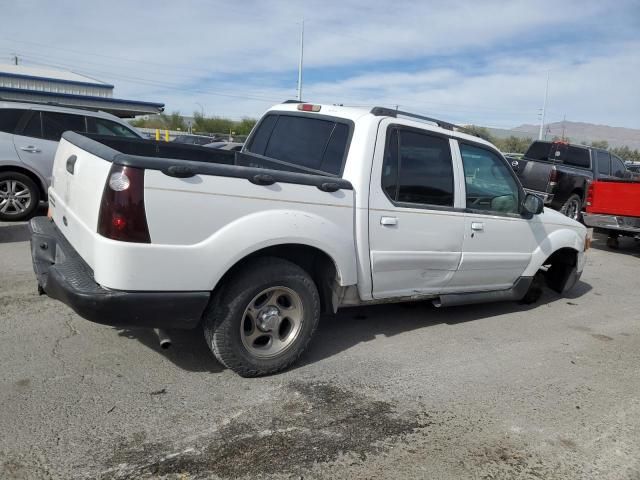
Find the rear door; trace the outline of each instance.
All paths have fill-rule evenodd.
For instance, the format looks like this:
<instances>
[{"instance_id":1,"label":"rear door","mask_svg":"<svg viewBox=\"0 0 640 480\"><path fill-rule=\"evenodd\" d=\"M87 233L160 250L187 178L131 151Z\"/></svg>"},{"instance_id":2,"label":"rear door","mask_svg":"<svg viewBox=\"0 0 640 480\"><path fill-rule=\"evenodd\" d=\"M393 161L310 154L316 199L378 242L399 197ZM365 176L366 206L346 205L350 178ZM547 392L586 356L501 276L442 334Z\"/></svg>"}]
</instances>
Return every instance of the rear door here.
<instances>
[{"instance_id":1,"label":"rear door","mask_svg":"<svg viewBox=\"0 0 640 480\"><path fill-rule=\"evenodd\" d=\"M494 290L510 288L525 270L537 245L536 234L539 224L526 219L520 214L521 190L509 167L498 153L486 146L464 141L458 141L465 179L464 183L466 208L463 245L461 264L450 285L461 291Z\"/></svg>"},{"instance_id":2,"label":"rear door","mask_svg":"<svg viewBox=\"0 0 640 480\"><path fill-rule=\"evenodd\" d=\"M464 224L464 212L456 202L460 201L459 188L460 171L452 159L449 137L434 133L394 124L389 119L381 121L371 177L369 204L369 227L370 259L373 285L372 292L374 298L384 298L444 292L460 262Z\"/></svg>"},{"instance_id":3,"label":"rear door","mask_svg":"<svg viewBox=\"0 0 640 480\"><path fill-rule=\"evenodd\" d=\"M45 111L33 111L31 116L25 125L21 133L14 136L14 143L21 161L38 171L50 182L55 154L60 139L64 131L69 130L86 132L85 116Z\"/></svg>"}]
</instances>

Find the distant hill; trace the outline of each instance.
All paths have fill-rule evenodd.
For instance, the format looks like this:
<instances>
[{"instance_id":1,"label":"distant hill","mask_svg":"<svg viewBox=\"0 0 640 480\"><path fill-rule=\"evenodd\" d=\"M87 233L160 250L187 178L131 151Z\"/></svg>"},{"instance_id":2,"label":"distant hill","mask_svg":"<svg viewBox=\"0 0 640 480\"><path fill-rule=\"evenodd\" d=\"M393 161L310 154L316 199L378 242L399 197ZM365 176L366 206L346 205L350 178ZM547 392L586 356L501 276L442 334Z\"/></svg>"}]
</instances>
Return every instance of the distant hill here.
<instances>
[{"instance_id":1,"label":"distant hill","mask_svg":"<svg viewBox=\"0 0 640 480\"><path fill-rule=\"evenodd\" d=\"M551 139L555 136L561 137L563 129L563 122L565 127L565 136L575 143L588 143L599 140L606 140L611 147L616 147L627 146L632 149L640 149L640 129L635 129L592 124L581 122L573 122L567 121L547 124L545 127L547 139ZM504 138L502 135L506 135L513 134L519 137L521 136L530 137L536 140L540 126L535 125L525 124L509 130L491 129L492 134L494 130L500 131L494 135Z\"/></svg>"}]
</instances>

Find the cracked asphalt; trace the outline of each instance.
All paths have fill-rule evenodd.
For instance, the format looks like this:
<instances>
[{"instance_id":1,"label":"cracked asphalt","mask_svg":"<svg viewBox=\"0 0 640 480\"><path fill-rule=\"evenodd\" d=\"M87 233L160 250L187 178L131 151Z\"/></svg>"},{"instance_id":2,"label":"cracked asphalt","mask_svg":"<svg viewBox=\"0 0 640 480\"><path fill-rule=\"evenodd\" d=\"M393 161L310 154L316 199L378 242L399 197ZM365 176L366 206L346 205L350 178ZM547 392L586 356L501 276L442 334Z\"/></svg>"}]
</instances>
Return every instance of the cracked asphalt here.
<instances>
[{"instance_id":1,"label":"cracked asphalt","mask_svg":"<svg viewBox=\"0 0 640 480\"><path fill-rule=\"evenodd\" d=\"M308 352L294 369L267 378L243 379L220 366L208 351L200 331L172 332L174 344L169 351L160 350L151 331L111 328L84 321L63 305L37 294L24 225L0 225L0 478L109 479L149 478L374 479L398 478L441 479L640 479L640 278L640 243L625 238L618 253L606 249L602 238L596 238L581 282L566 299L547 291L541 301L531 306L510 303L437 309L425 303L344 309L337 316L324 318Z\"/></svg>"}]
</instances>

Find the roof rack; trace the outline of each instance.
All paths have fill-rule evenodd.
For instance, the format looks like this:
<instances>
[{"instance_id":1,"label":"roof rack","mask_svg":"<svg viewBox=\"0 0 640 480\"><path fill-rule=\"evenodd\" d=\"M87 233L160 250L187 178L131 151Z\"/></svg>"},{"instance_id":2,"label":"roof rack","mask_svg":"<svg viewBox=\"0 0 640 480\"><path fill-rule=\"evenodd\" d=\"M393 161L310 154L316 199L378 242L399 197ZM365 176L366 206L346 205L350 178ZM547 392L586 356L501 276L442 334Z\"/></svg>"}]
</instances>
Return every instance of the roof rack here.
<instances>
[{"instance_id":1,"label":"roof rack","mask_svg":"<svg viewBox=\"0 0 640 480\"><path fill-rule=\"evenodd\" d=\"M412 113L384 107L375 107L371 109L370 113L376 116L389 116L394 117L403 116L427 121L431 122L442 128L454 131L455 128L459 128L457 125L447 122L430 117L414 114Z\"/></svg>"}]
</instances>

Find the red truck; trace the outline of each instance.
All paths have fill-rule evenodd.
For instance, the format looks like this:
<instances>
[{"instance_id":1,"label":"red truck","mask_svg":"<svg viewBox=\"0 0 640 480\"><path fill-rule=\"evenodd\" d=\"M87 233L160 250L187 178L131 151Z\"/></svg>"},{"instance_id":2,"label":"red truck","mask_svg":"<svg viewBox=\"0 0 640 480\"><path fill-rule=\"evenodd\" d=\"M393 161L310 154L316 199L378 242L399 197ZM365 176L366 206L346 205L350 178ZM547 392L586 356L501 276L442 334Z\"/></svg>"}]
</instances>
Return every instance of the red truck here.
<instances>
[{"instance_id":1,"label":"red truck","mask_svg":"<svg viewBox=\"0 0 640 480\"><path fill-rule=\"evenodd\" d=\"M632 236L640 236L640 182L636 181L609 179L591 181L587 191L583 221L587 226L602 231L606 231L609 235L607 245L611 248L617 248L619 235Z\"/></svg>"}]
</instances>

